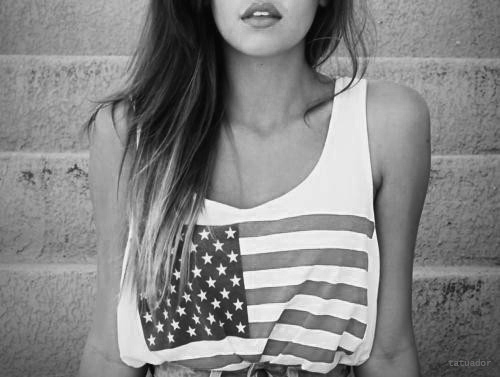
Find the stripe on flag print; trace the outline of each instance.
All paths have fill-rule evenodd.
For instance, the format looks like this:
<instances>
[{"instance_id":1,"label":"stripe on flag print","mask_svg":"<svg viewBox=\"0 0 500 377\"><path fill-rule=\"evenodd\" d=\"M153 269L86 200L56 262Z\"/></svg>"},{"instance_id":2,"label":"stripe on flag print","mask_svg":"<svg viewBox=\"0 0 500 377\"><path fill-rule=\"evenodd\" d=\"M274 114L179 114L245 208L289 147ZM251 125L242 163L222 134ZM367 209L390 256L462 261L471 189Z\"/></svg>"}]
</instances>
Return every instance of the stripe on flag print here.
<instances>
[{"instance_id":1,"label":"stripe on flag print","mask_svg":"<svg viewBox=\"0 0 500 377\"><path fill-rule=\"evenodd\" d=\"M299 231L316 230L346 231L364 234L371 238L374 231L374 223L365 217L349 215L327 214L311 214L309 215L301 215L277 220L259 221L244 222L239 224L240 232L240 237L253 237L281 233L287 233Z\"/></svg>"},{"instance_id":2,"label":"stripe on flag print","mask_svg":"<svg viewBox=\"0 0 500 377\"><path fill-rule=\"evenodd\" d=\"M338 318L327 315L312 315L305 311L290 309L285 309L279 319L279 323L290 325L300 326L306 329L328 331L341 336L345 331L359 338L362 338L367 325L353 318L349 319ZM276 323L274 322L255 322L250 324L250 336L253 338L263 338L268 337Z\"/></svg>"}]
</instances>

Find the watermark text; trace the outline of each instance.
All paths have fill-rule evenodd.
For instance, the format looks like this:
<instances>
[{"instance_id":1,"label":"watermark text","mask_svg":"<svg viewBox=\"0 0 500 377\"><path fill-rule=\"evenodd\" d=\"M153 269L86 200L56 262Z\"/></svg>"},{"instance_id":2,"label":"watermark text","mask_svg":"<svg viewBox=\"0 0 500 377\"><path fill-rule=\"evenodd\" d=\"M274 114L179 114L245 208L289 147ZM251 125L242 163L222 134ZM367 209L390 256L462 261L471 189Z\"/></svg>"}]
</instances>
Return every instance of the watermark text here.
<instances>
[{"instance_id":1,"label":"watermark text","mask_svg":"<svg viewBox=\"0 0 500 377\"><path fill-rule=\"evenodd\" d=\"M450 367L487 367L491 364L491 360L482 360L478 359L476 360L449 360L448 362Z\"/></svg>"}]
</instances>

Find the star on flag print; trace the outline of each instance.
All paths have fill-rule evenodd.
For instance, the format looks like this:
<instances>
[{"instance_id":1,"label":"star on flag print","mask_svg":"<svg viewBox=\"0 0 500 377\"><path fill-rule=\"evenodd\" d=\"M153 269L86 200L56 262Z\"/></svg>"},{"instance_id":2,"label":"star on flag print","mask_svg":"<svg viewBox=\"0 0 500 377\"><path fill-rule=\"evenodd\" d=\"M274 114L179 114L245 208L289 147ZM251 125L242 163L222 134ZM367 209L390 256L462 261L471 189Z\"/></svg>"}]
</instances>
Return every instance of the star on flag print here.
<instances>
[{"instance_id":1,"label":"star on flag print","mask_svg":"<svg viewBox=\"0 0 500 377\"><path fill-rule=\"evenodd\" d=\"M249 338L249 326L240 252L238 224L219 226L210 226L211 235L207 226L196 225L191 243L190 267L186 288L183 292L179 292L180 274L180 251L184 241L180 241L166 299L155 308L157 321L153 320L154 316L143 295L139 293L139 313L146 343L150 351L155 351L177 347L192 342L204 340L219 340L229 336ZM176 306L177 299L180 294L180 304Z\"/></svg>"}]
</instances>

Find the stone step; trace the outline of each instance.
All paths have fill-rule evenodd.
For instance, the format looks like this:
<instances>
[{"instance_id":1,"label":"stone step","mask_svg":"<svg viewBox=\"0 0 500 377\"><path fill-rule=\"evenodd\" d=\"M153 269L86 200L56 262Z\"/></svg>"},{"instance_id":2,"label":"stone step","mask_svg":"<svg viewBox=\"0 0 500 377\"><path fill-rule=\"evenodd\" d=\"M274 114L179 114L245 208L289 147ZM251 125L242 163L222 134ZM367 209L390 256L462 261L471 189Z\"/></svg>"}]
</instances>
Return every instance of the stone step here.
<instances>
[{"instance_id":1,"label":"stone step","mask_svg":"<svg viewBox=\"0 0 500 377\"><path fill-rule=\"evenodd\" d=\"M0 56L0 81L5 89L0 92L0 151L43 151L52 152L85 150L88 146L86 138L79 138L77 133L93 106L90 101L103 96L122 81L127 57L13 56ZM419 91L427 101L431 112L433 153L446 154L461 154L494 153L500 151L500 93L496 88L500 86L500 59L461 59L377 58L370 63L369 78L389 80L409 85ZM333 74L338 60L332 60L322 67L322 71Z\"/></svg>"},{"instance_id":2,"label":"stone step","mask_svg":"<svg viewBox=\"0 0 500 377\"><path fill-rule=\"evenodd\" d=\"M94 227L87 175L88 169L88 153L56 153L52 154L0 152L0 205L2 209L0 219L0 262L23 262L38 263L61 262L94 263L96 251ZM430 185L421 219L416 248L416 264L421 265L500 265L498 250L500 242L500 227L498 221L500 169L500 155L460 155L456 156L433 156Z\"/></svg>"},{"instance_id":3,"label":"stone step","mask_svg":"<svg viewBox=\"0 0 500 377\"><path fill-rule=\"evenodd\" d=\"M100 2L96 0L86 1L66 0L62 4L60 0L47 0L42 3L30 0L3 0L0 4L0 54L19 54L126 55L130 54L137 40L138 33L143 21L144 7L140 1L128 0ZM421 0L417 1L405 0L375 0L368 2L378 34L371 33L376 39L376 56L404 56L489 57L500 57L500 47L498 43L500 11L497 0L470 1L466 0Z\"/></svg>"},{"instance_id":4,"label":"stone step","mask_svg":"<svg viewBox=\"0 0 500 377\"><path fill-rule=\"evenodd\" d=\"M20 377L35 375L39 377L72 376L76 374L92 315L96 273L93 265L63 265L0 264L0 297L3 307L0 323L0 334L3 344L8 345L0 354L3 376ZM495 304L500 293L500 268L457 267L449 268L415 268L413 288L413 316L414 328L422 371L425 376L452 376L462 377L475 376L490 377L497 376L499 323L498 308ZM450 361L490 361L489 366L471 368L450 366Z\"/></svg>"}]
</instances>

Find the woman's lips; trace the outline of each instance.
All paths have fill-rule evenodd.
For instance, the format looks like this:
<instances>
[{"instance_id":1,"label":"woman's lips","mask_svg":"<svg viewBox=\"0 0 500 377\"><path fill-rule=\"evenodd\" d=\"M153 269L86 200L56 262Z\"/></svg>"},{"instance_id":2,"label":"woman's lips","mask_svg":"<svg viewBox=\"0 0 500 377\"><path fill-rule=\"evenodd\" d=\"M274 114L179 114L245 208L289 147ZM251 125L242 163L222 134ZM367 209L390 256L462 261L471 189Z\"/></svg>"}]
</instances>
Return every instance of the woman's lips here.
<instances>
[{"instance_id":1,"label":"woman's lips","mask_svg":"<svg viewBox=\"0 0 500 377\"><path fill-rule=\"evenodd\" d=\"M266 2L268 3L255 3L248 7L241 17L244 22L256 28L264 28L269 27L275 24L282 18L281 14L272 3Z\"/></svg>"},{"instance_id":2,"label":"woman's lips","mask_svg":"<svg viewBox=\"0 0 500 377\"><path fill-rule=\"evenodd\" d=\"M254 3L249 7L245 11L241 17L244 20L251 17L268 18L274 18L281 19L282 17L281 13L277 9L273 4L268 2L262 3Z\"/></svg>"}]
</instances>

